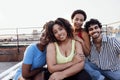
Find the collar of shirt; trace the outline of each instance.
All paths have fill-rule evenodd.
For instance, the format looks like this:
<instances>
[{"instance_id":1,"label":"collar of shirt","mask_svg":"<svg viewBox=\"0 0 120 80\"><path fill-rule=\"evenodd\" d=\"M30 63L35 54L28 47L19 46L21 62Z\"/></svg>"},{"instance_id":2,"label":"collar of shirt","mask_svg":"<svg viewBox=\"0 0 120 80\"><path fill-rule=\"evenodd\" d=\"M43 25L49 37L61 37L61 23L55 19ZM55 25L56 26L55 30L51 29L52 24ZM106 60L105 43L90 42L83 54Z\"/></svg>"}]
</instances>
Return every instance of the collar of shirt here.
<instances>
[{"instance_id":1,"label":"collar of shirt","mask_svg":"<svg viewBox=\"0 0 120 80\"><path fill-rule=\"evenodd\" d=\"M107 36L104 34L102 34L102 43L107 42ZM91 45L93 45L94 44L92 38L91 41Z\"/></svg>"}]
</instances>

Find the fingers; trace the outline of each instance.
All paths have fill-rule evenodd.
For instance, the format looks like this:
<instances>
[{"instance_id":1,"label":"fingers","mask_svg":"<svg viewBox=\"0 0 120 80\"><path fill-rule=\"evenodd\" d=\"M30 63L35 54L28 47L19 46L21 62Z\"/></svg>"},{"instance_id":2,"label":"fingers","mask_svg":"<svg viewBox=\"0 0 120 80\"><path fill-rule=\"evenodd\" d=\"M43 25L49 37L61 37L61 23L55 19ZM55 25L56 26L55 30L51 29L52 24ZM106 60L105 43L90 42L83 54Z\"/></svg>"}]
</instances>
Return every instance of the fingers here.
<instances>
[{"instance_id":1,"label":"fingers","mask_svg":"<svg viewBox=\"0 0 120 80\"><path fill-rule=\"evenodd\" d=\"M54 77L50 77L49 80L55 80L55 78Z\"/></svg>"},{"instance_id":2,"label":"fingers","mask_svg":"<svg viewBox=\"0 0 120 80\"><path fill-rule=\"evenodd\" d=\"M79 53L75 54L75 55L81 56L79 57L85 57L84 54Z\"/></svg>"},{"instance_id":3,"label":"fingers","mask_svg":"<svg viewBox=\"0 0 120 80\"><path fill-rule=\"evenodd\" d=\"M79 60L81 61L85 60L85 58L84 54L82 54L79 53L75 55L78 56Z\"/></svg>"},{"instance_id":4,"label":"fingers","mask_svg":"<svg viewBox=\"0 0 120 80\"><path fill-rule=\"evenodd\" d=\"M84 54L77 54L81 57L85 57Z\"/></svg>"},{"instance_id":5,"label":"fingers","mask_svg":"<svg viewBox=\"0 0 120 80\"><path fill-rule=\"evenodd\" d=\"M57 80L56 76L57 76L54 72L49 78L49 80Z\"/></svg>"}]
</instances>

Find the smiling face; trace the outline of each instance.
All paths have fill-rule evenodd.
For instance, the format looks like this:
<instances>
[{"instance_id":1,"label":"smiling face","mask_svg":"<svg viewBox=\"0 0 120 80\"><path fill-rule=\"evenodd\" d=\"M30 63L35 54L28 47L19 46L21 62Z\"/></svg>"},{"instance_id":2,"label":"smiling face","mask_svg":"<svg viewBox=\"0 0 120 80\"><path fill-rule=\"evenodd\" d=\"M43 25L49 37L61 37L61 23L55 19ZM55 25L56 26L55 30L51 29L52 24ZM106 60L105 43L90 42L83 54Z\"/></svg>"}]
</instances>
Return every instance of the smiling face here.
<instances>
[{"instance_id":1,"label":"smiling face","mask_svg":"<svg viewBox=\"0 0 120 80\"><path fill-rule=\"evenodd\" d=\"M100 37L101 33L101 28L99 28L98 24L93 24L95 25L90 25L89 29L88 27L88 32L90 36L94 39L98 39Z\"/></svg>"},{"instance_id":2,"label":"smiling face","mask_svg":"<svg viewBox=\"0 0 120 80\"><path fill-rule=\"evenodd\" d=\"M48 44L49 40L50 39L46 38L46 34L45 30L41 32L40 39L40 44L44 46Z\"/></svg>"},{"instance_id":3,"label":"smiling face","mask_svg":"<svg viewBox=\"0 0 120 80\"><path fill-rule=\"evenodd\" d=\"M63 29L65 28L57 24L56 23L53 27L53 33L55 37L58 41L64 41L67 37L67 33L65 29Z\"/></svg>"},{"instance_id":4,"label":"smiling face","mask_svg":"<svg viewBox=\"0 0 120 80\"><path fill-rule=\"evenodd\" d=\"M77 14L73 17L72 21L74 29L81 29L82 26L84 21L84 16L81 14Z\"/></svg>"}]
</instances>

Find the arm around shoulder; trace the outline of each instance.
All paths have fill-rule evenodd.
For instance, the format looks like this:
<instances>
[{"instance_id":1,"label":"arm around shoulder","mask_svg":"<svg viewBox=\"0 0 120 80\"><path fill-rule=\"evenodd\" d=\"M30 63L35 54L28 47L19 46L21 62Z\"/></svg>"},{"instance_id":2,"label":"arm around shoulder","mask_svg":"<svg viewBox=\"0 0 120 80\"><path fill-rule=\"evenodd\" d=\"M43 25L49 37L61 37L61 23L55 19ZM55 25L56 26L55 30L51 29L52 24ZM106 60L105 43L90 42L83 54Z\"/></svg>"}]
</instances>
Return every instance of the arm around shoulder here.
<instances>
[{"instance_id":1,"label":"arm around shoulder","mask_svg":"<svg viewBox=\"0 0 120 80\"><path fill-rule=\"evenodd\" d=\"M90 53L90 38L87 32L83 31L82 36L84 40L84 43L82 45L85 55L88 56Z\"/></svg>"}]
</instances>

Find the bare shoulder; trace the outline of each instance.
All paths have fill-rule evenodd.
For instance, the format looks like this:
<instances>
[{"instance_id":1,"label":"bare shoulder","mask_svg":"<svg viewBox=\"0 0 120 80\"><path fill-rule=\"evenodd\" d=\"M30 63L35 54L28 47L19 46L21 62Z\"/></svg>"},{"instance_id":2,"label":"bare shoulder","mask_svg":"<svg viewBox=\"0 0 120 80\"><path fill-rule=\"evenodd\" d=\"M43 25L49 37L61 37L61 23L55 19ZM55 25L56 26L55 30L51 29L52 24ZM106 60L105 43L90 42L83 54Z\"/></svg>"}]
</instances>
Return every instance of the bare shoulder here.
<instances>
[{"instance_id":1,"label":"bare shoulder","mask_svg":"<svg viewBox=\"0 0 120 80\"><path fill-rule=\"evenodd\" d=\"M54 43L49 43L47 47L54 47L55 46Z\"/></svg>"},{"instance_id":2,"label":"bare shoulder","mask_svg":"<svg viewBox=\"0 0 120 80\"><path fill-rule=\"evenodd\" d=\"M47 53L54 53L55 51L55 47L54 43L49 43L47 47Z\"/></svg>"}]
</instances>

